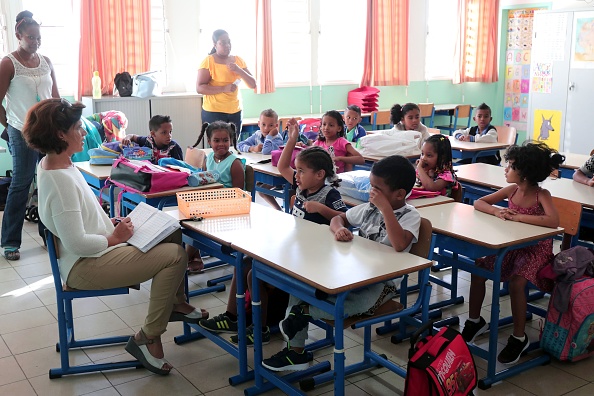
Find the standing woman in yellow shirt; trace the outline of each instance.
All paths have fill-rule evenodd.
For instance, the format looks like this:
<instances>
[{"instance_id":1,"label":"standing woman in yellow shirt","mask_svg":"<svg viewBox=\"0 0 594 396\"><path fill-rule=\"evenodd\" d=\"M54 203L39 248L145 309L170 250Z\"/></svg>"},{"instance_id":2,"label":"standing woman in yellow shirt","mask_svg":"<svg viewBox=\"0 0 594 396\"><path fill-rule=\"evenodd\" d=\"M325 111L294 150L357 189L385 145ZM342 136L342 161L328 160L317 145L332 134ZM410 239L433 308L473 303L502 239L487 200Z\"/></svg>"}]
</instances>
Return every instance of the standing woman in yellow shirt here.
<instances>
[{"instance_id":1,"label":"standing woman in yellow shirt","mask_svg":"<svg viewBox=\"0 0 594 396\"><path fill-rule=\"evenodd\" d=\"M196 86L196 92L203 95L202 122L224 121L235 123L238 135L241 131L242 119L242 110L241 97L238 86L242 79L250 88L256 88L256 81L248 69L244 60L238 56L231 55L231 41L228 34L225 30L219 29L214 31L212 38L214 46L209 54L202 62L199 67Z\"/></svg>"}]
</instances>

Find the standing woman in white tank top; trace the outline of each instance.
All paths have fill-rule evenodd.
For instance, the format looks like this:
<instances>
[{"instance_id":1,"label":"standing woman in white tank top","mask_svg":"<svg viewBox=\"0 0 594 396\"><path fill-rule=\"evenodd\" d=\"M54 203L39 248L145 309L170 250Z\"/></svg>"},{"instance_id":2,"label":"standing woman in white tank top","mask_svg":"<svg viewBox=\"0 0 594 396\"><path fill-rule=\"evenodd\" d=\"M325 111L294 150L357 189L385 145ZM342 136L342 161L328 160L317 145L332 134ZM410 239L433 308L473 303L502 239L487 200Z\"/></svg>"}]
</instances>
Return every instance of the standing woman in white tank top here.
<instances>
[{"instance_id":1,"label":"standing woman in white tank top","mask_svg":"<svg viewBox=\"0 0 594 396\"><path fill-rule=\"evenodd\" d=\"M4 257L9 260L19 260L22 234L28 195L39 156L38 152L28 147L21 133L28 110L35 104L44 99L60 97L57 86L54 70L49 58L40 55L37 51L41 44L40 25L32 18L33 14L28 11L22 11L16 16L15 34L18 41L18 46L17 50L9 54L0 61L0 122L6 129L8 136L8 145L13 161L12 181L9 190L2 221L1 236L1 246L4 250ZM1 103L6 96L6 109Z\"/></svg>"}]
</instances>

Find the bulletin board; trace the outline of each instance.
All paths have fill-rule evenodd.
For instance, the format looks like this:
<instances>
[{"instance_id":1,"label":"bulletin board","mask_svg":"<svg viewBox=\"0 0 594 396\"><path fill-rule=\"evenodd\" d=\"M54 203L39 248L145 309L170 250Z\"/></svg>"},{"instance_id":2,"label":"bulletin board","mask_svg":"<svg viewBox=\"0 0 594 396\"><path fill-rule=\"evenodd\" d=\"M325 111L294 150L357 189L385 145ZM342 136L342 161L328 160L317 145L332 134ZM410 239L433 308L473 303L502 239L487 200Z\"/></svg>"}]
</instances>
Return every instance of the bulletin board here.
<instances>
[{"instance_id":1,"label":"bulletin board","mask_svg":"<svg viewBox=\"0 0 594 396\"><path fill-rule=\"evenodd\" d=\"M518 133L523 133L527 136L532 135L527 132L528 109L530 86L531 82L530 71L534 12L542 8L531 8L527 9L508 10L508 26L504 91L504 107L503 121L504 125L515 127Z\"/></svg>"}]
</instances>

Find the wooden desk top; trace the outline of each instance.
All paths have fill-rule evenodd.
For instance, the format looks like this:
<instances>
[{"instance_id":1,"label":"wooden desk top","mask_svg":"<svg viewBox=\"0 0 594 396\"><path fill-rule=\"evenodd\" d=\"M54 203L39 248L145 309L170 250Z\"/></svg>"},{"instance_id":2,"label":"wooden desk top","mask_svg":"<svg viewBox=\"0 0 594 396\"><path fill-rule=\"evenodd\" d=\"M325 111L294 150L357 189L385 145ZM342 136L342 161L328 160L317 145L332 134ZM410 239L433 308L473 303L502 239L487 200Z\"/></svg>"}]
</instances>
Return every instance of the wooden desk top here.
<instances>
[{"instance_id":1,"label":"wooden desk top","mask_svg":"<svg viewBox=\"0 0 594 396\"><path fill-rule=\"evenodd\" d=\"M503 167L479 163L455 166L457 179L462 182L466 182L490 188L499 189L510 184L505 180ZM594 188L585 185L566 178L552 179L548 178L541 184L542 188L549 190L552 196L569 200L581 203L585 207L594 208Z\"/></svg>"},{"instance_id":2,"label":"wooden desk top","mask_svg":"<svg viewBox=\"0 0 594 396\"><path fill-rule=\"evenodd\" d=\"M81 171L100 180L105 180L110 176L112 165L90 165L89 161L84 161L82 162L74 162L74 165Z\"/></svg>"},{"instance_id":3,"label":"wooden desk top","mask_svg":"<svg viewBox=\"0 0 594 396\"><path fill-rule=\"evenodd\" d=\"M218 241L230 242L233 248L251 256L291 276L301 280L324 292L332 294L393 278L408 273L429 267L432 263L427 260L408 253L397 253L390 247L357 236L353 241L348 243L336 241L328 226L316 224L258 204L252 204L250 214L206 219L200 222L183 222L183 226L213 238Z\"/></svg>"},{"instance_id":4,"label":"wooden desk top","mask_svg":"<svg viewBox=\"0 0 594 396\"><path fill-rule=\"evenodd\" d=\"M504 221L494 216L475 210L473 206L460 203L448 203L443 205L423 207L418 210L421 216L431 221L434 232L449 236L481 246L497 249L556 235L562 232L562 228L553 229L518 222Z\"/></svg>"},{"instance_id":5,"label":"wooden desk top","mask_svg":"<svg viewBox=\"0 0 594 396\"><path fill-rule=\"evenodd\" d=\"M263 173L279 177L283 177L277 167L272 165L271 163L262 164L256 163L250 164L254 170L254 171Z\"/></svg>"},{"instance_id":6,"label":"wooden desk top","mask_svg":"<svg viewBox=\"0 0 594 396\"><path fill-rule=\"evenodd\" d=\"M434 106L434 110L437 111L452 111L459 105L465 105L463 104L435 104ZM473 108L476 106L470 105L472 109Z\"/></svg>"},{"instance_id":7,"label":"wooden desk top","mask_svg":"<svg viewBox=\"0 0 594 396\"><path fill-rule=\"evenodd\" d=\"M452 198L444 196L437 196L435 197L419 198L406 201L407 203L417 208L442 204L451 202L455 201ZM356 206L365 202L349 196L343 194L342 197L343 201L349 206Z\"/></svg>"},{"instance_id":8,"label":"wooden desk top","mask_svg":"<svg viewBox=\"0 0 594 396\"><path fill-rule=\"evenodd\" d=\"M573 169L577 169L581 167L590 157L590 155L581 154L567 153L560 153L564 155L565 155L566 158L564 162L559 166L563 168Z\"/></svg>"},{"instance_id":9,"label":"wooden desk top","mask_svg":"<svg viewBox=\"0 0 594 396\"><path fill-rule=\"evenodd\" d=\"M279 115L279 119L282 118L297 118L301 117L302 119L311 118L316 118L321 119L325 113L313 113L311 114L303 114L283 115ZM242 125L257 125L260 117L251 117L249 118L242 118ZM361 117L370 117L372 113L370 112L362 112ZM384 111L383 109L378 111ZM343 110L338 110L341 111Z\"/></svg>"},{"instance_id":10,"label":"wooden desk top","mask_svg":"<svg viewBox=\"0 0 594 396\"><path fill-rule=\"evenodd\" d=\"M493 143L471 142L457 140L454 136L448 136L451 146L453 150L466 151L473 152L477 151L492 150L503 149L508 147L509 145L505 143Z\"/></svg>"},{"instance_id":11,"label":"wooden desk top","mask_svg":"<svg viewBox=\"0 0 594 396\"><path fill-rule=\"evenodd\" d=\"M460 165L454 167L458 180L462 182L467 182L490 188L499 189L510 184L505 180L505 168L498 166L482 163L473 163L471 164Z\"/></svg>"}]
</instances>

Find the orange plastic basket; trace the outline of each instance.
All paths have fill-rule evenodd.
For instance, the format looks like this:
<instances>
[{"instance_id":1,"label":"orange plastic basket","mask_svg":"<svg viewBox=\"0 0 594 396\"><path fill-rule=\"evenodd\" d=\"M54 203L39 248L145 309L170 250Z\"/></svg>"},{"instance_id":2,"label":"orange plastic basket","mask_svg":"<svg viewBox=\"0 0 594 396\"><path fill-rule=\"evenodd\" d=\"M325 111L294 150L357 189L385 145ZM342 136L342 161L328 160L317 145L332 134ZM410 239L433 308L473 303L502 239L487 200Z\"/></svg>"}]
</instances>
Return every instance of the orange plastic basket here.
<instances>
[{"instance_id":1,"label":"orange plastic basket","mask_svg":"<svg viewBox=\"0 0 594 396\"><path fill-rule=\"evenodd\" d=\"M250 194L238 188L225 188L221 189L212 189L195 191L177 192L178 209L186 218L199 217L210 217L230 215L245 214L250 213L251 196Z\"/></svg>"}]
</instances>

